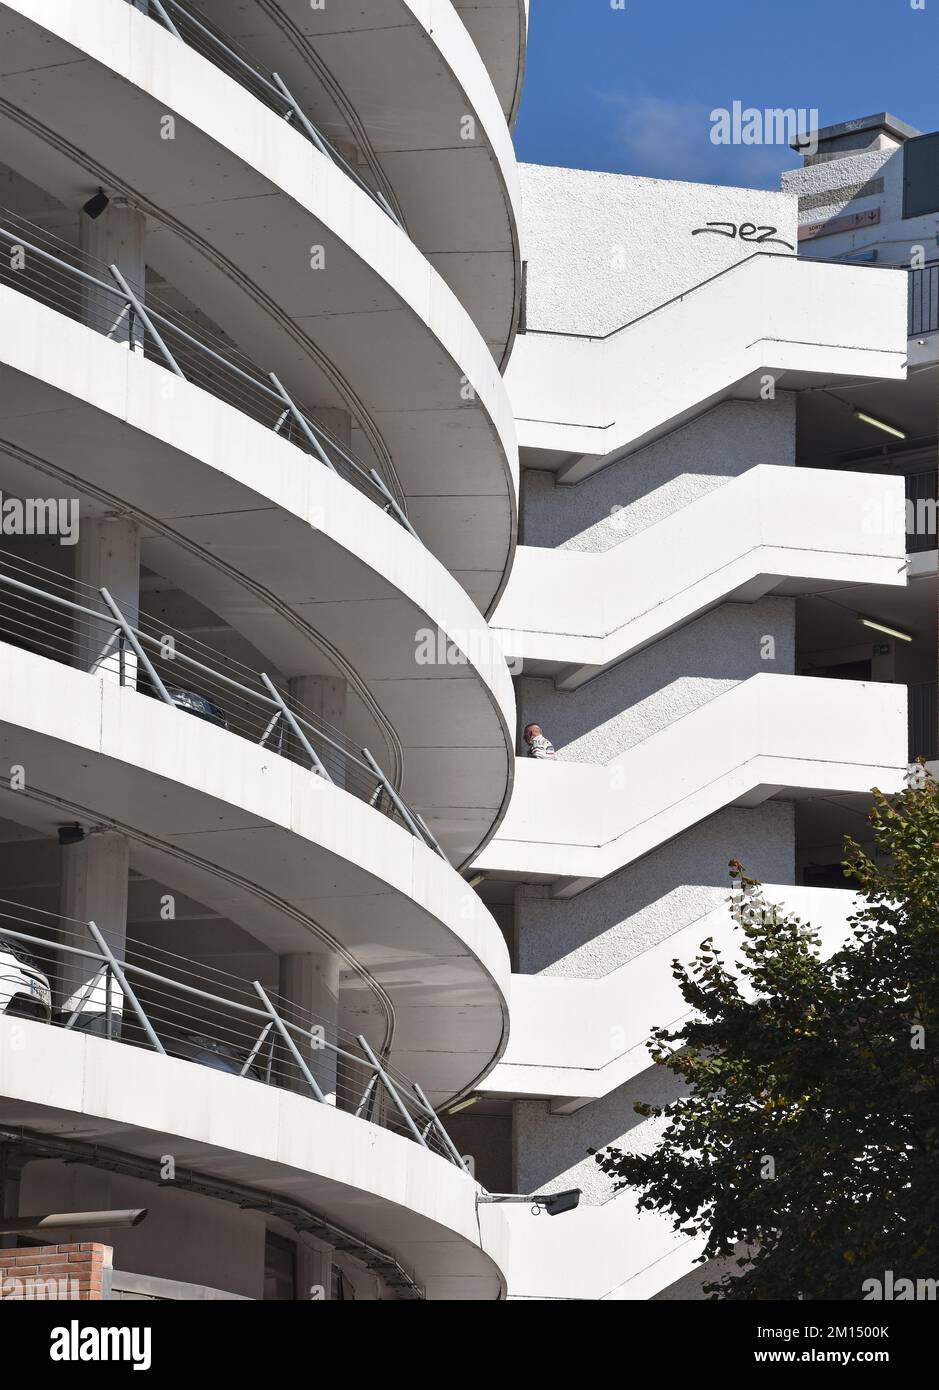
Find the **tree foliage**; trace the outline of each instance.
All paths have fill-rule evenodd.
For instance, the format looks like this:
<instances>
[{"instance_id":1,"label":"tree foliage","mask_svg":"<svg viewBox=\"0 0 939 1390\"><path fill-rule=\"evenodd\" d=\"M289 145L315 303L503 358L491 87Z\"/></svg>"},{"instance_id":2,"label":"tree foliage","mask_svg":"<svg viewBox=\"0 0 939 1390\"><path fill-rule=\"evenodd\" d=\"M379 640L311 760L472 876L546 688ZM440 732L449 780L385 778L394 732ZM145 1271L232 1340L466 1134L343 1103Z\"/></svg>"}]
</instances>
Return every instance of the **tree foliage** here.
<instances>
[{"instance_id":1,"label":"tree foliage","mask_svg":"<svg viewBox=\"0 0 939 1390\"><path fill-rule=\"evenodd\" d=\"M731 962L706 940L688 969L675 962L673 972L692 1014L676 1031L656 1029L649 1047L654 1059L680 1078L686 1093L663 1108L636 1105L638 1113L664 1121L663 1139L652 1154L631 1154L611 1146L595 1159L619 1187L638 1187L640 1208L668 1212L680 1232L707 1237L703 1259L736 1256L723 1280L704 1286L712 1298L861 1300L866 1279L884 1279L886 1270L912 1280L939 1276L939 785L919 766L908 789L891 800L874 791L872 856L847 839L843 869L862 901L838 950L823 959L818 932L797 918L766 904L761 887L731 860L732 903L740 949Z\"/></svg>"}]
</instances>

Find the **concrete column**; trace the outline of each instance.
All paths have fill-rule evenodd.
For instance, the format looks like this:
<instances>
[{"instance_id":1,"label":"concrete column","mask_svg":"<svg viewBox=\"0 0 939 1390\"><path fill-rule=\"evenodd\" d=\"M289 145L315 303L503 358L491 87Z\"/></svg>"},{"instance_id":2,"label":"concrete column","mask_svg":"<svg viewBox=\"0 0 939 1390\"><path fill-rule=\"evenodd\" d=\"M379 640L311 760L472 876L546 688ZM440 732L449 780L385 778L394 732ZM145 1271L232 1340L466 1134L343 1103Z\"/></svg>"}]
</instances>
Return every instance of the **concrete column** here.
<instances>
[{"instance_id":1,"label":"concrete column","mask_svg":"<svg viewBox=\"0 0 939 1390\"><path fill-rule=\"evenodd\" d=\"M94 601L99 589L105 587L117 603L129 624L135 627L139 614L140 533L139 524L127 517L110 515L83 521L75 551L75 576L78 586L78 601L93 607L100 607L100 600ZM114 637L115 623L83 616L76 618L75 665L80 669L98 674L119 684L121 676L118 643ZM124 644L123 683L132 687L136 685L136 658L132 650Z\"/></svg>"},{"instance_id":2,"label":"concrete column","mask_svg":"<svg viewBox=\"0 0 939 1390\"><path fill-rule=\"evenodd\" d=\"M313 1029L307 1042L301 1042L295 1033L294 1038L306 1064L330 1104L336 1104L337 1074L336 1053L320 1045L322 1038L335 1045L337 1037L340 961L334 952L287 953L280 957L279 995L284 1003L291 1006L290 1019L301 1026ZM287 1071L290 1081L290 1089L309 1093L305 1078L287 1053Z\"/></svg>"},{"instance_id":3,"label":"concrete column","mask_svg":"<svg viewBox=\"0 0 939 1390\"><path fill-rule=\"evenodd\" d=\"M60 904L63 942L85 949L95 949L89 933L82 934L78 924L93 920L118 960L124 960L126 944L129 850L127 838L118 832L102 827L94 827L80 839L64 842L60 831L61 857ZM99 1035L106 1035L107 988L105 972L91 960L62 953L58 1007L71 1012L91 987L81 1006L81 1017L74 1026ZM119 1036L123 1001L119 987L111 983L112 1036Z\"/></svg>"},{"instance_id":4,"label":"concrete column","mask_svg":"<svg viewBox=\"0 0 939 1390\"><path fill-rule=\"evenodd\" d=\"M107 268L114 264L142 300L145 281L145 247L146 219L144 214L120 197L114 197L97 219L82 213L80 227L80 249L95 262L90 271L110 285L113 280ZM84 290L84 320L89 326L118 342L131 343L136 351L143 345L143 328L136 316L122 308L122 300L116 296L87 285Z\"/></svg>"},{"instance_id":5,"label":"concrete column","mask_svg":"<svg viewBox=\"0 0 939 1390\"><path fill-rule=\"evenodd\" d=\"M297 1251L297 1293L298 1301L330 1301L332 1296L331 1292L332 1276L332 1251L328 1249L322 1251L300 1242Z\"/></svg>"},{"instance_id":6,"label":"concrete column","mask_svg":"<svg viewBox=\"0 0 939 1390\"><path fill-rule=\"evenodd\" d=\"M322 724L327 734L341 743L347 724L348 683L342 677L316 676L303 676L290 679L288 683L288 692L303 708L314 724ZM313 737L312 743L334 782L341 787L345 785L345 761L335 748L325 743L318 743Z\"/></svg>"}]
</instances>

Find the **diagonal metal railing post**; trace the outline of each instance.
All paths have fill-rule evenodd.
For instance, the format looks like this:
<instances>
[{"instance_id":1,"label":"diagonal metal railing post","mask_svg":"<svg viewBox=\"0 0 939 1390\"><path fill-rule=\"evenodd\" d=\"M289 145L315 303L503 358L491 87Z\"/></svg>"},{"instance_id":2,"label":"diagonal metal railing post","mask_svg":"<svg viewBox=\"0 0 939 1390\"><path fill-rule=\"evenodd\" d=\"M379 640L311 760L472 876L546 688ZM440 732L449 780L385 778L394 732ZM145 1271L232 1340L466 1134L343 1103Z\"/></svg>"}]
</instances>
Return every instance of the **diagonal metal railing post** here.
<instances>
[{"instance_id":1,"label":"diagonal metal railing post","mask_svg":"<svg viewBox=\"0 0 939 1390\"><path fill-rule=\"evenodd\" d=\"M291 108L290 114L295 116L312 142L321 153L332 161L331 151L315 126L310 122L289 91L278 73L272 71L271 79Z\"/></svg>"},{"instance_id":2,"label":"diagonal metal railing post","mask_svg":"<svg viewBox=\"0 0 939 1390\"><path fill-rule=\"evenodd\" d=\"M412 1117L406 1108L392 1081L382 1066L378 1058L363 1035L358 1035L357 1040L359 1045L373 1066L378 1077L404 1120L407 1127L416 1141L426 1148L427 1145Z\"/></svg>"},{"instance_id":3,"label":"diagonal metal railing post","mask_svg":"<svg viewBox=\"0 0 939 1390\"><path fill-rule=\"evenodd\" d=\"M339 159L357 183L367 191L402 231L400 219L380 189L374 189L366 186L361 178L344 157L330 147L293 97L278 73L272 72L270 77L292 109L288 115L294 115L307 135L321 153L335 164Z\"/></svg>"},{"instance_id":4,"label":"diagonal metal railing post","mask_svg":"<svg viewBox=\"0 0 939 1390\"><path fill-rule=\"evenodd\" d=\"M436 838L431 832L424 819L418 812L413 813L421 828L427 842L442 858L446 859L445 853Z\"/></svg>"},{"instance_id":5,"label":"diagonal metal railing post","mask_svg":"<svg viewBox=\"0 0 939 1390\"><path fill-rule=\"evenodd\" d=\"M319 458L331 471L336 472L335 467L322 446L311 426L274 373L270 373L269 378Z\"/></svg>"},{"instance_id":6,"label":"diagonal metal railing post","mask_svg":"<svg viewBox=\"0 0 939 1390\"><path fill-rule=\"evenodd\" d=\"M326 1103L324 1094L309 1069L286 1026L280 1018L259 981L253 981L253 987L264 1005L283 1041L318 1101Z\"/></svg>"},{"instance_id":7,"label":"diagonal metal railing post","mask_svg":"<svg viewBox=\"0 0 939 1390\"><path fill-rule=\"evenodd\" d=\"M366 1118L370 1118L372 1107L372 1101L375 1090L378 1083L378 1075L373 1073L368 1082L354 1113L357 1118L361 1118L365 1114Z\"/></svg>"},{"instance_id":8,"label":"diagonal metal railing post","mask_svg":"<svg viewBox=\"0 0 939 1390\"><path fill-rule=\"evenodd\" d=\"M332 780L312 745L307 738L294 715L275 686L266 673L261 673L261 678L272 697L280 708L281 712L310 758L313 766L317 773L331 784Z\"/></svg>"},{"instance_id":9,"label":"diagonal metal railing post","mask_svg":"<svg viewBox=\"0 0 939 1390\"><path fill-rule=\"evenodd\" d=\"M181 34L170 17L164 6L160 0L149 0L149 3L155 11L165 26L176 38L181 40Z\"/></svg>"},{"instance_id":10,"label":"diagonal metal railing post","mask_svg":"<svg viewBox=\"0 0 939 1390\"><path fill-rule=\"evenodd\" d=\"M112 989L113 973L109 965L106 969L105 990L105 1003L106 1035L109 1040L112 1038L113 1020Z\"/></svg>"},{"instance_id":11,"label":"diagonal metal railing post","mask_svg":"<svg viewBox=\"0 0 939 1390\"><path fill-rule=\"evenodd\" d=\"M125 618L117 604L105 588L100 588L100 593L141 663L162 700L175 708L174 703L132 628Z\"/></svg>"},{"instance_id":12,"label":"diagonal metal railing post","mask_svg":"<svg viewBox=\"0 0 939 1390\"><path fill-rule=\"evenodd\" d=\"M282 713L280 709L277 709L269 721L259 741L259 746L264 747L282 718Z\"/></svg>"},{"instance_id":13,"label":"diagonal metal railing post","mask_svg":"<svg viewBox=\"0 0 939 1390\"><path fill-rule=\"evenodd\" d=\"M110 272L131 304L155 343L171 370L180 378L185 380L184 374L166 345L147 312L127 281L116 265L112 264L109 268Z\"/></svg>"},{"instance_id":14,"label":"diagonal metal railing post","mask_svg":"<svg viewBox=\"0 0 939 1390\"><path fill-rule=\"evenodd\" d=\"M253 1064L265 1041L273 1026L273 1022L268 1022L262 1029L249 1055L243 1065L240 1072L240 1076L245 1077Z\"/></svg>"},{"instance_id":15,"label":"diagonal metal railing post","mask_svg":"<svg viewBox=\"0 0 939 1390\"><path fill-rule=\"evenodd\" d=\"M381 768L368 749L362 748L362 752L372 770L379 778L387 794L400 814L413 835L420 840L424 838L419 826L403 801L385 775Z\"/></svg>"},{"instance_id":16,"label":"diagonal metal railing post","mask_svg":"<svg viewBox=\"0 0 939 1390\"><path fill-rule=\"evenodd\" d=\"M72 1029L76 1021L81 1015L86 1004L98 987L99 981L99 972L94 972L81 994L75 1008L64 1025L66 1031Z\"/></svg>"},{"instance_id":17,"label":"diagonal metal railing post","mask_svg":"<svg viewBox=\"0 0 939 1390\"><path fill-rule=\"evenodd\" d=\"M412 1086L415 1093L428 1113L430 1118L429 1122L441 1139L454 1162L465 1172L470 1172L465 1160L456 1147L419 1084L413 1081Z\"/></svg>"},{"instance_id":18,"label":"diagonal metal railing post","mask_svg":"<svg viewBox=\"0 0 939 1390\"><path fill-rule=\"evenodd\" d=\"M166 1055L165 1050L131 987L121 966L114 955L108 943L93 921L88 921L87 926L104 957L125 997L132 1006L145 1033L155 1049L162 1055Z\"/></svg>"},{"instance_id":19,"label":"diagonal metal railing post","mask_svg":"<svg viewBox=\"0 0 939 1390\"><path fill-rule=\"evenodd\" d=\"M418 534L387 486L384 480L375 468L370 468L370 474L379 490L386 499L388 507L392 509L400 522L416 540L420 541Z\"/></svg>"}]
</instances>

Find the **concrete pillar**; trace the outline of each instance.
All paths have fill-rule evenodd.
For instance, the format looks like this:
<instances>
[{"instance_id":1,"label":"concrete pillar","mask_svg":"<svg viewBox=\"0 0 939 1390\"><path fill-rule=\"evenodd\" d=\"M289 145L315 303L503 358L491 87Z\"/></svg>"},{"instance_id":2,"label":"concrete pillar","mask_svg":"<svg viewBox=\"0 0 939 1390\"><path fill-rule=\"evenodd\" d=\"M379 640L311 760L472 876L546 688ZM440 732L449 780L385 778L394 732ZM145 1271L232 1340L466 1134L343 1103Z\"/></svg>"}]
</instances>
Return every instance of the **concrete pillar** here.
<instances>
[{"instance_id":1,"label":"concrete pillar","mask_svg":"<svg viewBox=\"0 0 939 1390\"><path fill-rule=\"evenodd\" d=\"M340 743L346 732L348 685L344 678L327 676L303 676L290 679L288 683L288 693L301 706L315 725L322 724L326 734ZM341 787L345 785L345 761L340 752L325 741L318 743L314 737L310 739L334 782Z\"/></svg>"},{"instance_id":2,"label":"concrete pillar","mask_svg":"<svg viewBox=\"0 0 939 1390\"><path fill-rule=\"evenodd\" d=\"M144 214L120 197L114 197L96 219L83 212L80 223L80 248L94 263L90 271L108 284L113 282L107 268L114 264L142 300L145 281L145 247L146 219ZM136 351L143 345L143 328L136 316L124 309L120 297L88 285L83 291L84 322L115 341L126 343L131 342Z\"/></svg>"},{"instance_id":3,"label":"concrete pillar","mask_svg":"<svg viewBox=\"0 0 939 1390\"><path fill-rule=\"evenodd\" d=\"M288 953L280 957L279 996L290 1007L290 1020L312 1031L308 1041L301 1043L295 1033L294 1038L306 1064L330 1104L336 1104L337 1077L336 1054L321 1045L322 1039L335 1045L337 1037L340 962L337 954L325 951L320 952ZM286 1068L291 1090L309 1093L309 1086L290 1056L286 1053Z\"/></svg>"},{"instance_id":4,"label":"concrete pillar","mask_svg":"<svg viewBox=\"0 0 939 1390\"><path fill-rule=\"evenodd\" d=\"M131 626L136 626L139 614L140 530L138 523L127 517L108 515L81 522L78 544L75 548L75 576L78 588L78 601L93 607L103 606L97 595L102 586L107 589ZM98 622L86 616L76 617L75 666L119 683L121 678L120 649L114 636L116 624L108 619ZM136 685L136 658L132 650L124 644L123 683L132 687Z\"/></svg>"},{"instance_id":5,"label":"concrete pillar","mask_svg":"<svg viewBox=\"0 0 939 1390\"><path fill-rule=\"evenodd\" d=\"M331 1249L319 1250L300 1242L297 1251L297 1293L298 1301L330 1301L332 1296L332 1253Z\"/></svg>"},{"instance_id":6,"label":"concrete pillar","mask_svg":"<svg viewBox=\"0 0 939 1390\"><path fill-rule=\"evenodd\" d=\"M96 949L88 931L82 933L79 923L94 921L117 959L124 960L126 945L129 852L128 839L118 832L102 827L94 827L79 840L61 833L60 913L63 942L84 949ZM63 953L59 984L58 1008L72 1012L89 990L81 1005L81 1016L74 1026L99 1035L106 1035L107 979L105 972L92 960ZM119 987L111 983L112 1036L119 1036L123 1001Z\"/></svg>"}]
</instances>

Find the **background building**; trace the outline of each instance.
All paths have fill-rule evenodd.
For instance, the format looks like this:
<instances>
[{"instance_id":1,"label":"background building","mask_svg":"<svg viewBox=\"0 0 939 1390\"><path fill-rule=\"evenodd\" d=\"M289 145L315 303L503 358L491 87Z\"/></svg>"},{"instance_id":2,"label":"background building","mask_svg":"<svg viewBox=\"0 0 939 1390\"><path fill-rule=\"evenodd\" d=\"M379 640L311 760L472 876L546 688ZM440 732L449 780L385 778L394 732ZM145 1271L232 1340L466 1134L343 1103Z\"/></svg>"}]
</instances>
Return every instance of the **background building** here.
<instances>
[{"instance_id":1,"label":"background building","mask_svg":"<svg viewBox=\"0 0 939 1390\"><path fill-rule=\"evenodd\" d=\"M508 655L518 660L519 729L535 719L558 749L557 762L519 761L510 812L478 860L484 896L512 936L513 974L510 1045L463 1126L502 1130L519 1191L583 1187L581 1209L557 1223L514 1212L510 1296L534 1298L690 1298L698 1292L697 1247L611 1189L587 1152L610 1143L639 1150L655 1144L655 1124L634 1115L634 1101L664 1102L675 1080L650 1068L644 1044L652 1026L675 1023L684 1009L669 968L676 955L690 957L707 934L731 945L728 860L733 857L836 942L852 903L839 869L843 834L864 838L869 788L899 789L909 756L935 754L935 521L906 536L904 476L910 497L935 498L935 379L907 370L907 274L856 260L831 265L807 259L828 241L803 241L804 189L860 182L841 173L825 131L818 161L776 193L535 167L522 168L528 294L526 324L508 371L523 460L520 545L510 583L493 620ZM903 467L882 424L899 418L920 451Z\"/></svg>"}]
</instances>

